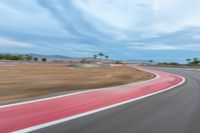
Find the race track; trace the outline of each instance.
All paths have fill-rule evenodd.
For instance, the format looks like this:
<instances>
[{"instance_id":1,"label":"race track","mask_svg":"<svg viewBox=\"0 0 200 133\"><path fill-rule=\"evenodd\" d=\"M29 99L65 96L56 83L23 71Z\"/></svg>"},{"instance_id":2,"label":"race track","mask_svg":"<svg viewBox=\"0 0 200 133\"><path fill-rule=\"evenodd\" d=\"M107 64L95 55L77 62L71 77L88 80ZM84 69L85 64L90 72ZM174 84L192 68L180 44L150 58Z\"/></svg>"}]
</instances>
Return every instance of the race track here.
<instances>
[{"instance_id":1,"label":"race track","mask_svg":"<svg viewBox=\"0 0 200 133\"><path fill-rule=\"evenodd\" d=\"M178 76L152 70L152 72L156 73L160 76L155 79L138 84L111 88L83 93L41 101L9 106L0 107L0 127L1 132L8 132L12 131L27 132L31 131L36 132L46 132L93 133L105 133L109 132L122 133L120 132L127 133L138 132L142 133L149 132L155 133L156 132L182 132L188 130L190 126L195 126L195 124L191 124L191 120L195 119L194 112L196 107L194 103L191 103L195 97L197 99L199 88L198 80L190 79L193 74L194 73L200 76L199 73L190 71L175 69L164 69L164 70L182 75L187 78L187 82L179 87L173 89L172 87L182 83L183 79ZM148 97L142 97L152 94L160 92L159 94ZM92 113L80 116L82 113L93 111ZM65 117L65 121L57 121ZM192 84L188 82L197 82ZM139 97L145 98L139 100ZM186 117L188 120L183 121ZM188 83L191 88L188 88ZM191 90L193 89L197 91L197 92Z\"/></svg>"},{"instance_id":2,"label":"race track","mask_svg":"<svg viewBox=\"0 0 200 133\"><path fill-rule=\"evenodd\" d=\"M200 72L196 71L191 71L182 69L166 68L152 68L154 69L168 72L181 75L185 77L187 81L182 85L171 90L143 99L110 109L77 119L56 125L36 131L34 132L38 133L47 132L54 133L58 132L63 133L199 133L200 131Z\"/></svg>"},{"instance_id":3,"label":"race track","mask_svg":"<svg viewBox=\"0 0 200 133\"><path fill-rule=\"evenodd\" d=\"M48 132L53 133L57 132L64 133L199 133L200 131L200 72L181 69L167 68L152 68L154 69L168 72L181 75L185 77L187 81L182 85L171 90L137 101L133 102L120 106L94 114L70 121L42 129L34 132L39 133Z\"/></svg>"}]
</instances>

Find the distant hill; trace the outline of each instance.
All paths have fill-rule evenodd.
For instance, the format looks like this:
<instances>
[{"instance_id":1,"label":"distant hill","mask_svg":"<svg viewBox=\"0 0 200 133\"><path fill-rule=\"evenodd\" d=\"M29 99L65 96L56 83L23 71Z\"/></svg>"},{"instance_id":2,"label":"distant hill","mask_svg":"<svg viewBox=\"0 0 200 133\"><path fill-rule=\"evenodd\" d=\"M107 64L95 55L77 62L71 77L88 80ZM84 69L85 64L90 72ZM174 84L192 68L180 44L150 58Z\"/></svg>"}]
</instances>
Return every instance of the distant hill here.
<instances>
[{"instance_id":1,"label":"distant hill","mask_svg":"<svg viewBox=\"0 0 200 133\"><path fill-rule=\"evenodd\" d=\"M75 61L85 59L89 61L89 60L93 60L93 57L78 57L80 58L76 57L69 57L61 55L48 55L34 54L27 54L34 57L42 58L55 59L69 61ZM131 59L127 60L120 60L118 61L123 61L131 63L149 63L149 60L140 60ZM109 59L107 60L114 62L119 60L115 60ZM95 60L99 60L101 59L97 59Z\"/></svg>"},{"instance_id":2,"label":"distant hill","mask_svg":"<svg viewBox=\"0 0 200 133\"><path fill-rule=\"evenodd\" d=\"M73 57L69 57L61 55L48 55L34 54L27 54L34 57L43 58L57 58L62 59L71 58Z\"/></svg>"},{"instance_id":3,"label":"distant hill","mask_svg":"<svg viewBox=\"0 0 200 133\"><path fill-rule=\"evenodd\" d=\"M95 60L92 58L94 57L70 57L62 55L45 55L39 54L32 53L28 54L23 54L25 55L29 55L33 57L36 57L41 59L42 58L47 58L49 62L50 60L50 62L53 61L60 61L64 62L75 61L79 61L85 59L87 61ZM109 59L107 59L107 61L112 62L120 61L124 62L135 63L149 63L149 60L137 60L133 59L125 60ZM98 59L97 57L96 61L100 61L99 57ZM12 55L21 55L19 54L9 54ZM102 60L105 60L103 57Z\"/></svg>"}]
</instances>

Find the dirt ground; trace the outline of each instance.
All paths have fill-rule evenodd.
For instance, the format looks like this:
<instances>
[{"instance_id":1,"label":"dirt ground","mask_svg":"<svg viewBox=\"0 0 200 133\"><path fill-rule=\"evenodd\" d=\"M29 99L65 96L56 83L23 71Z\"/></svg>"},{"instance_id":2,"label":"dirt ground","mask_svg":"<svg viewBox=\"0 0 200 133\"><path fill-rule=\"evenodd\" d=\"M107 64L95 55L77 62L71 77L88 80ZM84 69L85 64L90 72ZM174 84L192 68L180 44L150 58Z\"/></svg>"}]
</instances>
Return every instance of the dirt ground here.
<instances>
[{"instance_id":1,"label":"dirt ground","mask_svg":"<svg viewBox=\"0 0 200 133\"><path fill-rule=\"evenodd\" d=\"M0 65L0 103L4 103L16 101L21 99L28 98L36 97L59 92L73 91L76 90L91 89L103 87L113 86L130 83L136 82L149 79L153 77L153 75L136 69L124 66L119 67L95 68L70 68L66 65L50 64L26 64L21 65Z\"/></svg>"}]
</instances>

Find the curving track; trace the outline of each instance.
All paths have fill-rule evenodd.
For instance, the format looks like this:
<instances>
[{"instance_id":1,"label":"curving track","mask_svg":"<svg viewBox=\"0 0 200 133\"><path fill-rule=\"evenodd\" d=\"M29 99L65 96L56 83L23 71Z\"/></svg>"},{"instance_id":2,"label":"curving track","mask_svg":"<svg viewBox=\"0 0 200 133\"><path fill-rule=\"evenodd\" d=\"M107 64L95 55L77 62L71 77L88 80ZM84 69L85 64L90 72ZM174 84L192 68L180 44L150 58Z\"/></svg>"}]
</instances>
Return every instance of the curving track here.
<instances>
[{"instance_id":1,"label":"curving track","mask_svg":"<svg viewBox=\"0 0 200 133\"><path fill-rule=\"evenodd\" d=\"M183 93L181 87L180 89L176 89L162 93L161 92L168 90L177 85L182 83L184 81L181 77L174 75L153 70L151 72L158 74L158 78L142 83L122 86L103 89L70 95L58 97L51 99L42 100L15 105L4 106L0 107L0 132L7 132L14 131L25 132L29 131L38 132L56 132L89 133L120 132L126 133L127 132L138 132L142 133L149 132L155 133L156 131L165 132L164 127L167 127L168 131L172 130L175 125L174 122L187 117L187 115L180 118L175 119L177 113L179 114L183 111L181 107L186 104L183 99L177 97L179 96L169 97L172 95L166 95L169 93L176 92ZM158 93L162 94L152 96L145 99L140 99ZM186 114L190 114L191 112L186 111ZM188 93L183 96L187 97ZM177 108L176 112L172 111ZM166 100L167 96L169 101ZM175 128L179 131L178 127ZM169 118L171 115L172 119ZM178 101L173 101L174 99ZM168 125L165 124L166 121Z\"/></svg>"},{"instance_id":2,"label":"curving track","mask_svg":"<svg viewBox=\"0 0 200 133\"><path fill-rule=\"evenodd\" d=\"M36 131L36 133L50 132L51 133L57 132L62 133L199 133L200 131L200 72L196 71L191 71L183 69L169 68L151 68L157 70L164 71L184 76L187 80L184 84L177 87L169 91L143 99L114 108L101 112L70 121L66 122Z\"/></svg>"}]
</instances>

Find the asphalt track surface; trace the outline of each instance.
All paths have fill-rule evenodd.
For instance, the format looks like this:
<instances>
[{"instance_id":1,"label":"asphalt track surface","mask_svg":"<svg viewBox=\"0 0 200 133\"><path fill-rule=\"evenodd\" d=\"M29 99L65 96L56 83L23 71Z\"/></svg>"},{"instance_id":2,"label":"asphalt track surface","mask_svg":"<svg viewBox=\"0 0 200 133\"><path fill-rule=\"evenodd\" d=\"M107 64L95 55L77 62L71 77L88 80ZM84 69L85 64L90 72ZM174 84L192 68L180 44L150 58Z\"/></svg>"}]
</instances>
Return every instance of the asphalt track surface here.
<instances>
[{"instance_id":1,"label":"asphalt track surface","mask_svg":"<svg viewBox=\"0 0 200 133\"><path fill-rule=\"evenodd\" d=\"M176 85L180 84L184 81L183 78L178 76L167 73L156 71L151 70L150 72L157 74L156 78L138 83L113 87L97 89L95 90L90 90L82 92L73 93L64 95L31 101L27 101L22 103L11 104L3 106L0 106L0 132L9 132L13 131L22 132L28 132L40 129L45 127L50 126L84 116L93 113L97 112L114 107L146 97L150 95L156 94L171 88Z\"/></svg>"},{"instance_id":2,"label":"asphalt track surface","mask_svg":"<svg viewBox=\"0 0 200 133\"><path fill-rule=\"evenodd\" d=\"M46 132L51 133L200 133L200 72L181 69L167 68L152 68L154 69L169 72L175 74L181 75L185 77L187 81L182 85L171 90L143 99L120 106L100 112L66 122L45 128L33 132L42 133Z\"/></svg>"},{"instance_id":3,"label":"asphalt track surface","mask_svg":"<svg viewBox=\"0 0 200 133\"><path fill-rule=\"evenodd\" d=\"M187 80L187 82L180 86L162 93L139 100L99 112L65 122L54 125L37 130L32 131L37 133L37 132L64 133L120 133L170 133L196 133L200 132L200 97L200 72L193 71L189 71L182 69L153 68L160 70L184 76Z\"/></svg>"},{"instance_id":4,"label":"asphalt track surface","mask_svg":"<svg viewBox=\"0 0 200 133\"><path fill-rule=\"evenodd\" d=\"M172 74L151 70L150 72L157 74L157 77L151 80L145 81L141 83L122 86L113 87L102 89L94 90L72 94L62 95L64 96L53 97L46 99L40 99L36 101L29 101L24 103L20 103L3 106L0 106L0 132L9 132L13 131L22 132L28 132L33 131L50 126L74 119L75 118L79 118L80 116L84 116L92 113L101 111L113 107L117 106L122 105L133 100L156 93L166 91L167 89L182 83L184 80L180 77ZM66 132L65 128L62 132ZM48 130L44 132L49 132Z\"/></svg>"}]
</instances>

